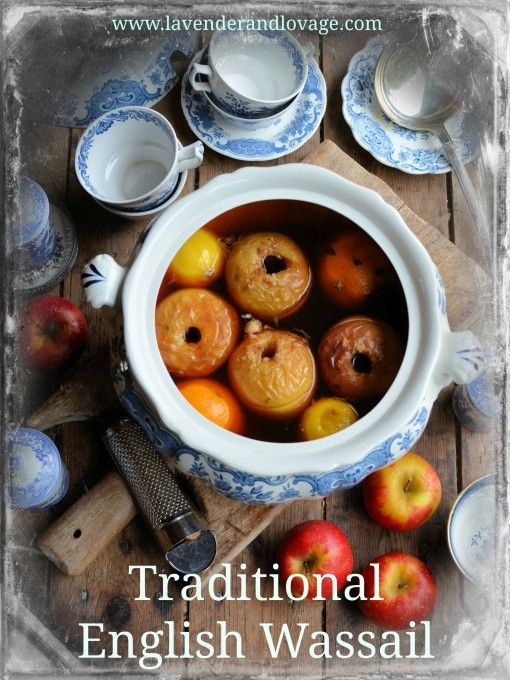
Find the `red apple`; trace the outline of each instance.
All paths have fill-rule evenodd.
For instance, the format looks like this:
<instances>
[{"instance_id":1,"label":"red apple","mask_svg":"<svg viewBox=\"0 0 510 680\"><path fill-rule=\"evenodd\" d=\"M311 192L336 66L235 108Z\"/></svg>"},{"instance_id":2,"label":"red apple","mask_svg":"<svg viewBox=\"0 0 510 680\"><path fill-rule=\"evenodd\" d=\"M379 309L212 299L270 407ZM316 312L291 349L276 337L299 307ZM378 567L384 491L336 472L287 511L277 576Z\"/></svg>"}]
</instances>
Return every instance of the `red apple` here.
<instances>
[{"instance_id":1,"label":"red apple","mask_svg":"<svg viewBox=\"0 0 510 680\"><path fill-rule=\"evenodd\" d=\"M352 572L354 560L352 551L348 539L338 526L325 520L309 520L293 527L284 537L280 546L279 554L280 576L284 583L291 574L301 574L305 576L309 585L308 593L306 599L314 599L317 595L317 582L313 575L333 574L336 578L339 590L345 583L348 575ZM332 579L326 577L322 582L322 590L321 594L323 598L331 597L333 593L333 586ZM292 594L297 598L303 595L305 587L302 579L293 579L292 586Z\"/></svg>"},{"instance_id":2,"label":"red apple","mask_svg":"<svg viewBox=\"0 0 510 680\"><path fill-rule=\"evenodd\" d=\"M431 517L438 507L441 497L441 485L440 480L435 470L425 459L413 452L409 452L401 458L388 466L373 473L364 480L362 487L365 508L372 519L384 528L395 531L406 531L419 527Z\"/></svg>"},{"instance_id":3,"label":"red apple","mask_svg":"<svg viewBox=\"0 0 510 680\"><path fill-rule=\"evenodd\" d=\"M382 600L371 600L376 592L376 582L377 576L376 569L369 565L362 573L365 585L365 597L369 599L359 601L359 606L363 615L372 622L384 628L397 629L404 629L409 627L410 621L418 622L427 618L434 608L436 597L436 585L434 577L423 562L411 555L404 553L388 553L370 561L379 566L379 596Z\"/></svg>"},{"instance_id":4,"label":"red apple","mask_svg":"<svg viewBox=\"0 0 510 680\"><path fill-rule=\"evenodd\" d=\"M60 367L77 358L87 344L88 332L87 323L80 309L74 304L66 299L50 295L46 295L33 298L28 302L24 312L23 327L23 342L26 355L30 362L38 368L49 369Z\"/></svg>"}]
</instances>

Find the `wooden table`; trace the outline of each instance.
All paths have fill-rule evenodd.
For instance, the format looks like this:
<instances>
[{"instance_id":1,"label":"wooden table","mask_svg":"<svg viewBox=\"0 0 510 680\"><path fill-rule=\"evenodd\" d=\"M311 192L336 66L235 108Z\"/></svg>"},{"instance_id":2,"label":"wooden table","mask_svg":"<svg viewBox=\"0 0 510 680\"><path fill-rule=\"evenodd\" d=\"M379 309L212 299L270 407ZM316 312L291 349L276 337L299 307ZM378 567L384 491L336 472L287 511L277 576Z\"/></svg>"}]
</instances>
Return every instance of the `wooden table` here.
<instances>
[{"instance_id":1,"label":"wooden table","mask_svg":"<svg viewBox=\"0 0 510 680\"><path fill-rule=\"evenodd\" d=\"M225 620L230 630L240 631L246 643L246 659L205 661L199 660L164 662L165 677L306 677L310 678L367 677L371 673L420 669L417 661L313 660L306 651L294 662L284 652L274 661L260 643L259 622L272 621L277 629L284 621L292 628L299 622L308 622L310 631L370 630L354 606L343 603L290 603L274 602L229 603L135 602L136 582L127 574L128 564L155 564L163 568L161 557L137 518L82 576L66 577L34 549L35 537L57 516L111 467L99 440L100 426L75 423L57 427L52 433L71 473L70 491L64 502L54 511L20 513L15 516L10 534L17 582L21 583L27 604L72 651L82 650L78 622L103 621L107 630L131 630L138 638L143 631L157 629L165 619L173 619L179 631L183 621L190 621L192 631L215 630L217 620ZM270 569L278 542L288 528L308 518L324 518L338 523L352 540L358 569L374 557L388 551L408 551L424 560L437 578L439 596L432 624L434 653L441 661L428 663L425 669L442 668L459 621L481 608L479 597L454 567L445 543L445 525L450 507L459 491L470 481L494 469L490 438L465 431L454 419L450 387L440 394L425 433L415 448L437 468L444 486L440 509L423 528L404 534L387 532L370 521L362 509L359 489L341 492L323 500L293 503L238 557L233 567L245 562L249 571L260 567ZM90 351L107 352L108 317L84 304L79 274L84 263L98 252L110 253L123 265L146 222L124 223L103 210L81 189L73 170L74 152L82 131L47 126L32 132L31 147L24 150L25 173L41 183L51 197L60 200L72 211L79 237L79 256L73 271L56 292L82 306L90 325ZM470 218L456 180L450 175L412 176L381 165L356 144L340 112L340 83L352 55L366 42L366 34L349 33L341 39L310 37L316 42L328 88L328 109L319 130L302 148L275 163L300 162L326 138L331 139L367 169L385 181L419 215L431 223L472 256L466 234ZM189 174L184 193L189 193L219 174L235 170L244 164L221 156L206 148L204 165ZM180 110L179 87L155 107L171 120L183 144L194 141ZM114 670L128 669L130 679L139 671L135 661L110 660L97 666ZM158 594L158 582L150 579L151 594Z\"/></svg>"}]
</instances>

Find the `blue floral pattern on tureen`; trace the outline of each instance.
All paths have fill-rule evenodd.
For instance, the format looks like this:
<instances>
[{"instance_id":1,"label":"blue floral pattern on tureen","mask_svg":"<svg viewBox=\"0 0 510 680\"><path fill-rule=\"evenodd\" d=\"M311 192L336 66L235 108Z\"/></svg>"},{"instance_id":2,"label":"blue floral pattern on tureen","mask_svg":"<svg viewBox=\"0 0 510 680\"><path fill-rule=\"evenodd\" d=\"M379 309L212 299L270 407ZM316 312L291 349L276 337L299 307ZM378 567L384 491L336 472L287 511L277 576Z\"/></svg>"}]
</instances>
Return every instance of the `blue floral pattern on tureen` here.
<instances>
[{"instance_id":1,"label":"blue floral pattern on tureen","mask_svg":"<svg viewBox=\"0 0 510 680\"><path fill-rule=\"evenodd\" d=\"M412 447L424 430L429 414L428 408L421 406L403 429L368 452L362 461L321 474L284 475L278 476L259 476L239 471L224 464L210 456L196 451L184 445L180 445L172 455L175 457L179 470L205 481L225 495L236 500L256 504L268 504L279 503L294 499L326 496L339 489L348 489L360 483L367 475L396 459Z\"/></svg>"},{"instance_id":2,"label":"blue floral pattern on tureen","mask_svg":"<svg viewBox=\"0 0 510 680\"><path fill-rule=\"evenodd\" d=\"M187 121L196 136L208 146L219 153L235 159L247 161L262 161L271 160L285 155L299 148L312 136L319 126L325 111L326 103L326 85L319 67L314 59L309 59L307 79L303 91L294 104L274 120L270 125L261 121L260 127L255 126L245 129L231 124L214 110L203 93L194 91L189 81L189 68L183 80L181 99L182 108ZM199 61L203 53L199 53L192 62Z\"/></svg>"},{"instance_id":3,"label":"blue floral pattern on tureen","mask_svg":"<svg viewBox=\"0 0 510 680\"><path fill-rule=\"evenodd\" d=\"M451 169L449 162L442 151L442 144L434 133L410 130L395 124L382 111L378 103L374 86L375 72L378 59L388 39L388 36L377 36L369 41L363 49L353 56L349 64L348 71L342 82L341 91L343 101L342 112L357 142L378 160L387 165L414 174L434 174L447 172ZM469 147L461 130L457 130L455 136L460 154L466 161L474 156L475 149Z\"/></svg>"},{"instance_id":4,"label":"blue floral pattern on tureen","mask_svg":"<svg viewBox=\"0 0 510 680\"><path fill-rule=\"evenodd\" d=\"M140 73L119 73L117 77L106 78L102 83L99 74L95 86L89 85L90 89L84 97L82 90L84 85L76 85L80 94L70 93L65 101L59 102L53 117L55 124L73 127L85 127L101 115L109 111L128 105L145 106L152 106L165 96L178 82L179 77L171 68L171 59L174 53L180 52L188 58L192 55L196 37L173 35L171 39L165 42L152 62Z\"/></svg>"}]
</instances>

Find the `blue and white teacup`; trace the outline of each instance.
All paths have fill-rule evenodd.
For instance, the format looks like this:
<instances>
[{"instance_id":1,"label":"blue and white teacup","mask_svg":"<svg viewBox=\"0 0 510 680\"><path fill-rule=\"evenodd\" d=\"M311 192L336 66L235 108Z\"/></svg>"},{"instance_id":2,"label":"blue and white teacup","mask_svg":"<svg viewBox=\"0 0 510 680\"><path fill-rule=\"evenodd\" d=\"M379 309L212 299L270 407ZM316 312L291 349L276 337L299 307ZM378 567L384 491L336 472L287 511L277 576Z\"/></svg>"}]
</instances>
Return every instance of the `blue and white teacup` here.
<instances>
[{"instance_id":1,"label":"blue and white teacup","mask_svg":"<svg viewBox=\"0 0 510 680\"><path fill-rule=\"evenodd\" d=\"M76 151L75 168L78 179L85 190L98 201L117 209L135 208L142 210L151 205L164 202L175 189L180 173L199 166L203 159L204 148L202 142L196 142L186 147L181 147L173 127L164 116L146 107L128 106L107 113L99 117L88 127L81 138Z\"/></svg>"},{"instance_id":2,"label":"blue and white teacup","mask_svg":"<svg viewBox=\"0 0 510 680\"><path fill-rule=\"evenodd\" d=\"M269 113L284 105L300 94L304 87L308 72L308 57L312 56L314 49L311 43L304 48L286 31L215 31L208 47L207 64L195 63L191 66L190 83L196 91L208 92L217 105L233 115L246 116Z\"/></svg>"},{"instance_id":3,"label":"blue and white teacup","mask_svg":"<svg viewBox=\"0 0 510 680\"><path fill-rule=\"evenodd\" d=\"M48 198L42 187L32 180L23 176L20 181L17 204L17 214L13 231L13 244L20 252L25 266L29 268L40 268L52 257L55 250L56 242L55 232L49 218L49 203Z\"/></svg>"}]
</instances>

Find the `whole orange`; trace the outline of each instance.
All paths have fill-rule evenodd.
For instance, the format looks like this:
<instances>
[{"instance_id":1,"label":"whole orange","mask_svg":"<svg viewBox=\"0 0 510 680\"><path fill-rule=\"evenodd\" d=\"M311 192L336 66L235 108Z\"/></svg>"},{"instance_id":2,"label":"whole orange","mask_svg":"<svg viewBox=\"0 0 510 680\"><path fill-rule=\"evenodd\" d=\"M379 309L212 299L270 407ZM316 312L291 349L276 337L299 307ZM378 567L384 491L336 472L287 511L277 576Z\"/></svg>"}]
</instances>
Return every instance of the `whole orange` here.
<instances>
[{"instance_id":1,"label":"whole orange","mask_svg":"<svg viewBox=\"0 0 510 680\"><path fill-rule=\"evenodd\" d=\"M393 270L388 258L377 243L367 234L359 228L349 227L331 239L324 247L319 258L318 267L318 278L320 286L329 299L348 310L358 309L366 303L369 296L373 294L390 280Z\"/></svg>"},{"instance_id":2,"label":"whole orange","mask_svg":"<svg viewBox=\"0 0 510 680\"><path fill-rule=\"evenodd\" d=\"M218 381L210 379L190 379L179 382L177 386L183 396L199 413L217 425L237 434L243 434L245 429L245 418L244 413L236 398L230 390Z\"/></svg>"}]
</instances>

